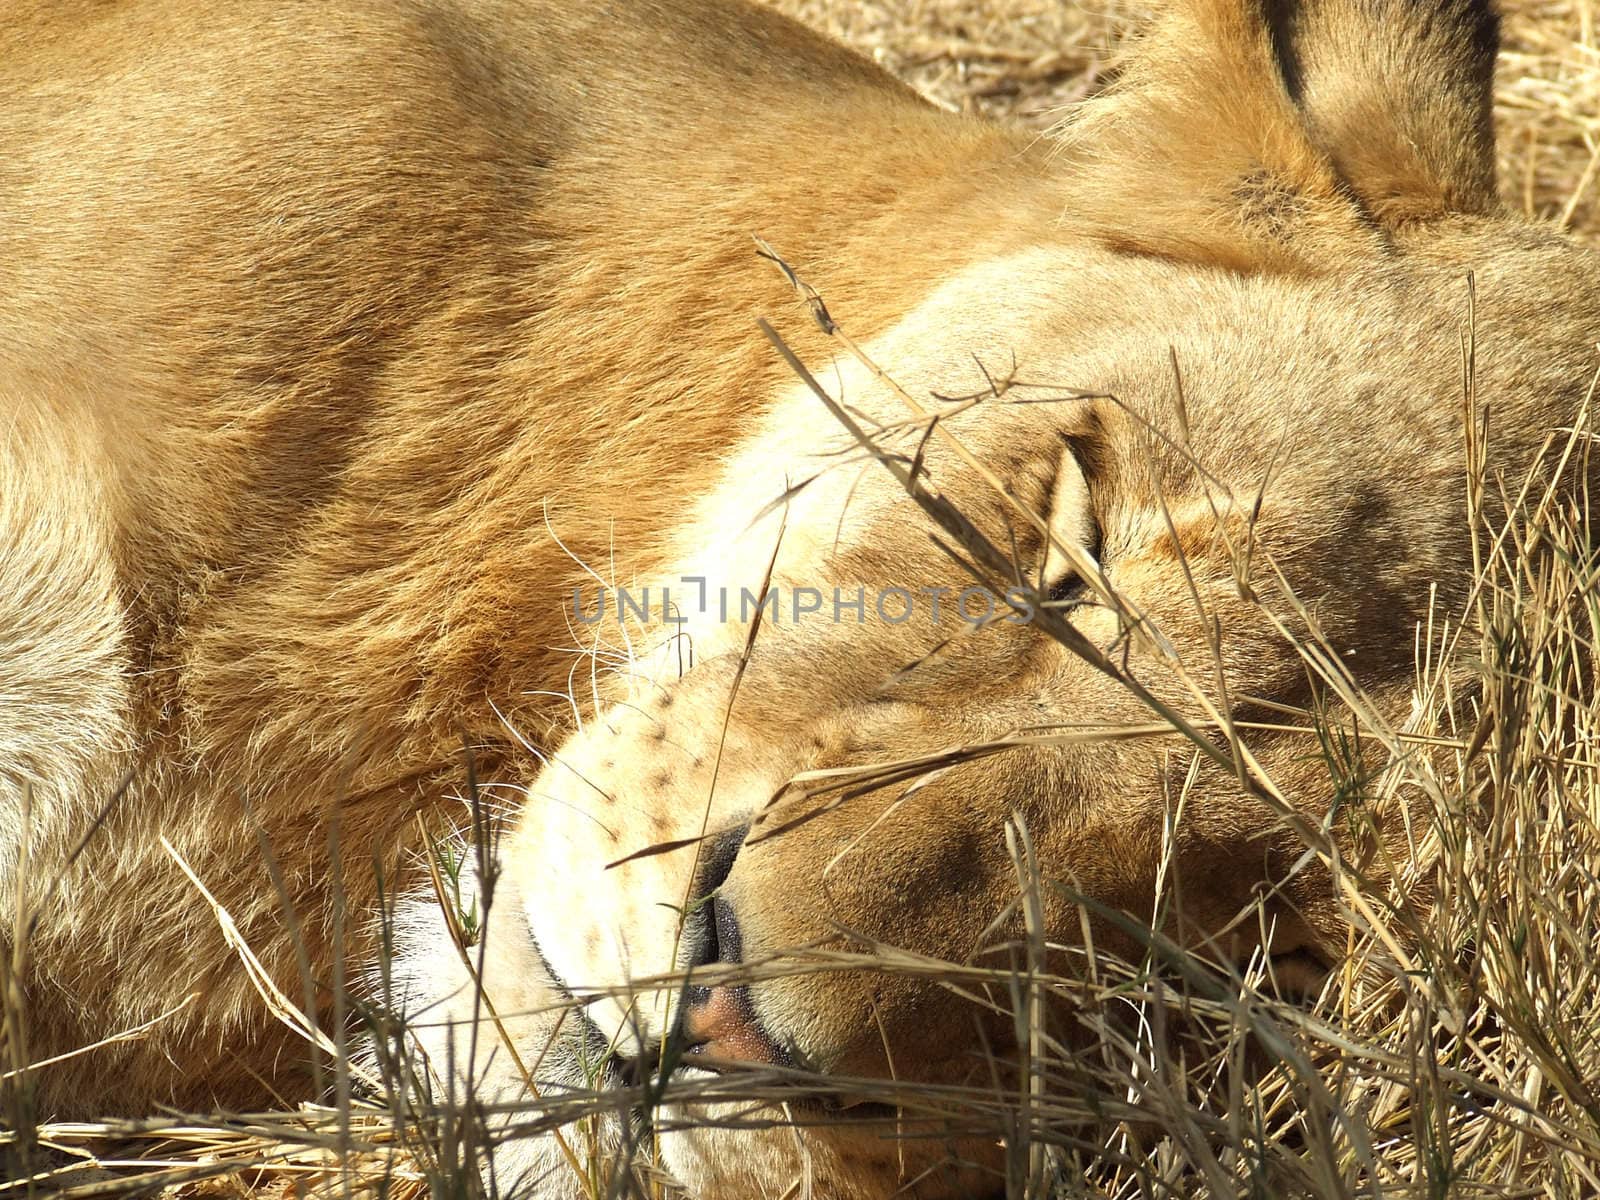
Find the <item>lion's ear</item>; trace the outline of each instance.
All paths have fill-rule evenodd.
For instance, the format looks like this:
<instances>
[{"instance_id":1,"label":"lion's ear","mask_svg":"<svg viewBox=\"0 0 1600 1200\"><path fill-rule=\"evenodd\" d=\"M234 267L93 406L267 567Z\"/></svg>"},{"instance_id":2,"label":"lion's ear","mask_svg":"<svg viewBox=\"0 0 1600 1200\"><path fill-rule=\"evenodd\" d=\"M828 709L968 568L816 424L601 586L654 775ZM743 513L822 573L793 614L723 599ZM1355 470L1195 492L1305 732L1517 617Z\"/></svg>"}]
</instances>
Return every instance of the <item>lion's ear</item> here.
<instances>
[{"instance_id":1,"label":"lion's ear","mask_svg":"<svg viewBox=\"0 0 1600 1200\"><path fill-rule=\"evenodd\" d=\"M1364 250L1380 251L1395 224L1450 211L1480 211L1494 203L1493 145L1487 109L1497 27L1486 0L1172 0L1129 57L1116 84L1070 116L1060 132L1071 162L1069 216L1119 248L1250 271L1316 272Z\"/></svg>"},{"instance_id":2,"label":"lion's ear","mask_svg":"<svg viewBox=\"0 0 1600 1200\"><path fill-rule=\"evenodd\" d=\"M1492 120L1492 93L1500 24L1490 0L1274 0L1269 16L1285 86L1303 113L1312 136L1375 219L1391 225L1456 212L1488 212L1497 205L1495 141Z\"/></svg>"}]
</instances>

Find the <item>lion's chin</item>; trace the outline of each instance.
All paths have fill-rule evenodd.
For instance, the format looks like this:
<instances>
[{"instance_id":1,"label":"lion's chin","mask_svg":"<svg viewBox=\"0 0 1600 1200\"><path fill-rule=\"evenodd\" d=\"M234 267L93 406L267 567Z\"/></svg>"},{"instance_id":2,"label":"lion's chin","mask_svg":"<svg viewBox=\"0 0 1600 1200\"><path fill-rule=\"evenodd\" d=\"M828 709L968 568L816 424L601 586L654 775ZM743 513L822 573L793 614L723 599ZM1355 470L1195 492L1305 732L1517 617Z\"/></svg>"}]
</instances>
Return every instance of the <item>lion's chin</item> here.
<instances>
[{"instance_id":1,"label":"lion's chin","mask_svg":"<svg viewBox=\"0 0 1600 1200\"><path fill-rule=\"evenodd\" d=\"M853 1111L847 1121L818 1101L799 1101L780 1105L671 1105L658 1115L658 1151L663 1168L692 1195L770 1197L816 1195L836 1200L876 1200L899 1193L915 1180L918 1197L983 1195L1001 1188L997 1162L986 1168L972 1162L973 1151L996 1153L993 1143L982 1148L934 1138L900 1135L891 1110L873 1104L874 1116L865 1118Z\"/></svg>"},{"instance_id":2,"label":"lion's chin","mask_svg":"<svg viewBox=\"0 0 1600 1200\"><path fill-rule=\"evenodd\" d=\"M938 1120L825 1085L811 1092L797 1079L794 1090L759 1100L724 1098L713 1093L718 1081L713 1073L686 1066L673 1074L691 1098L669 1099L651 1115L659 1165L691 1195L713 1197L771 1197L815 1195L840 1200L880 1200L909 1190L926 1198L983 1196L1004 1190L1004 1149L995 1135L975 1136L970 1124L957 1130ZM699 1085L711 1085L713 1094L692 1095Z\"/></svg>"}]
</instances>

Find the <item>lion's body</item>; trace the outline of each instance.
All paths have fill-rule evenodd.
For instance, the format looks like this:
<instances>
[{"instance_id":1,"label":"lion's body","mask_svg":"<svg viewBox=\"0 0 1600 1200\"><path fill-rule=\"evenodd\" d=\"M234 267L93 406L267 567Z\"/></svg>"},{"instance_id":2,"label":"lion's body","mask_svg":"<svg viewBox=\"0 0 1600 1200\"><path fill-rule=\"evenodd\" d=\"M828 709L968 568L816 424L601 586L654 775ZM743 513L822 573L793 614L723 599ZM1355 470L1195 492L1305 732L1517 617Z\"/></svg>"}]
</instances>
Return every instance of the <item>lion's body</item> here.
<instances>
[{"instance_id":1,"label":"lion's body","mask_svg":"<svg viewBox=\"0 0 1600 1200\"><path fill-rule=\"evenodd\" d=\"M1508 471L1521 471L1582 389L1600 307L1591 263L1550 233L1500 224L1479 160L1482 113L1450 107L1472 72L1447 73L1427 122L1447 135L1412 158L1338 152L1345 124L1383 132L1308 50L1291 104L1190 63L1165 92L1134 79L1065 153L1011 131L935 111L870 66L774 15L727 0L452 2L194 5L151 2L13 6L0 42L0 896L43 904L27 953L28 1055L39 1059L163 1016L144 1036L38 1072L39 1101L50 1114L255 1101L308 1088L304 1046L272 1021L178 858L205 883L286 993L331 1017L334 986L373 954L374 870L404 883L425 822L456 806L467 747L482 780L525 787L579 710L592 717L563 755L586 784L518 821L508 876L560 981L605 984L677 965L668 904L696 871L694 850L593 873L643 846L741 823L797 770L935 751L1079 711L1092 723L1140 723L1149 711L1058 646L954 652L884 704L878 689L934 642L930 630L856 623L771 630L743 680L739 720L722 723L745 626L696 616L696 670L650 699L592 716L627 684L590 686L573 587L698 575L757 588L785 525L774 578L791 586L925 585L951 572L886 478L859 488L841 471L762 511L840 444L836 426L755 328L769 314L828 386L886 421L904 413L859 362L838 366L751 238L764 237L825 293L840 321L919 397L983 386L976 368L1119 396L1167 428L1181 370L1192 437L1239 513L1269 479L1263 535L1337 647L1398 703L1431 583L1462 592L1461 344L1476 271L1482 388L1495 389ZM830 901L877 913L886 869L901 899L874 936L957 957L973 952L1012 881L1001 826L1020 811L1086 890L1147 916L1171 762L1110 744L1000 759L968 782L997 797L980 819L930 807L905 835L850 807L745 853L786 883L767 901L737 869L727 882L750 949L815 941L816 913L787 893L866 838L887 838L864 875L840 869ZM1175 548L1192 557L1242 693L1303 700L1306 672L1230 581L1202 478L1106 401L956 422L1026 503L1049 508L1061 439L1103 441L1088 483L1114 579L1201 659L1211 643ZM1193 926L1221 925L1292 853L1256 798L1235 794L1191 815ZM960 1039L966 1020L906 994L905 1017L880 1016L845 982L793 1034L821 1067L873 1071L881 1033ZM1254 41L1218 0L1188 18L1259 74ZM1004 514L946 450L928 456L998 541ZM1290 948L1333 936L1336 910L1302 877ZM1317 810L1316 770L1291 748L1276 766L1286 793ZM63 862L125 776L131 782L70 868ZM1129 128L1195 145L1148 154ZM1118 639L1105 612L1082 617L1097 644ZM1452 36L1445 20L1414 39L1424 50ZM625 800L603 822L583 795ZM504 972L551 969L510 950Z\"/></svg>"},{"instance_id":2,"label":"lion's body","mask_svg":"<svg viewBox=\"0 0 1600 1200\"><path fill-rule=\"evenodd\" d=\"M464 731L491 777L507 735L491 705L541 732L566 719L567 704L525 694L569 689L572 555L629 573L658 566L660 543L749 424L782 367L751 335L757 302L783 299L749 241L755 231L838 259L850 279L912 274L919 289L977 248L930 226L974 180L938 180L951 135L908 92L798 28L732 7L684 2L595 27L571 5L346 5L289 15L276 5L241 6L202 30L190 5L56 6L6 21L0 173L0 386L5 398L3 594L5 829L18 828L21 780L34 780L35 896L128 768L139 775L39 929L35 1050L54 1052L145 1021L200 988L208 998L165 1025L205 1029L206 1067L174 1080L157 1036L129 1049L119 1106L242 1100L279 1055L248 1062L235 1038L251 994L207 909L152 835L166 833L274 965L293 971L267 874L240 799L247 798L293 882L303 929L320 946L329 916L328 817L340 797L354 913L369 910L364 860L407 839L419 797L460 780ZM864 175L799 183L807 147L855 138ZM832 113L796 112L792 98L830 70L853 84ZM765 70L714 103L720 61L743 60L776 35ZM874 177L866 147L888 140L924 199ZM973 123L954 135L991 160L1020 151L1021 140ZM663 55L651 31L680 27L677 54ZM903 256L907 229L930 239L931 255ZM60 1094L91 1100L66 1069Z\"/></svg>"}]
</instances>

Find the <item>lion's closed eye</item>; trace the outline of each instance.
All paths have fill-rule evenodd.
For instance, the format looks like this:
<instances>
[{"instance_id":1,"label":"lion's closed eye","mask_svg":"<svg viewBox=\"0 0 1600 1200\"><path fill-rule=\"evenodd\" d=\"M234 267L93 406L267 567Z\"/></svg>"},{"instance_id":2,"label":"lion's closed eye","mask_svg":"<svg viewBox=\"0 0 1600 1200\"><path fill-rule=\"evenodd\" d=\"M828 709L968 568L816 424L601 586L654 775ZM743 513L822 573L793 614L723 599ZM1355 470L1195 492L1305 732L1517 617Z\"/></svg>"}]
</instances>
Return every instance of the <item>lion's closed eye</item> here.
<instances>
[{"instance_id":1,"label":"lion's closed eye","mask_svg":"<svg viewBox=\"0 0 1600 1200\"><path fill-rule=\"evenodd\" d=\"M1083 447L1069 440L1060 458L1047 516L1050 540L1045 552L1040 581L1050 603L1071 606L1084 602L1091 594L1092 589L1081 568L1086 565L1099 570L1103 551L1103 540L1084 463L1085 455ZM1069 549L1078 551L1086 562L1075 561Z\"/></svg>"}]
</instances>

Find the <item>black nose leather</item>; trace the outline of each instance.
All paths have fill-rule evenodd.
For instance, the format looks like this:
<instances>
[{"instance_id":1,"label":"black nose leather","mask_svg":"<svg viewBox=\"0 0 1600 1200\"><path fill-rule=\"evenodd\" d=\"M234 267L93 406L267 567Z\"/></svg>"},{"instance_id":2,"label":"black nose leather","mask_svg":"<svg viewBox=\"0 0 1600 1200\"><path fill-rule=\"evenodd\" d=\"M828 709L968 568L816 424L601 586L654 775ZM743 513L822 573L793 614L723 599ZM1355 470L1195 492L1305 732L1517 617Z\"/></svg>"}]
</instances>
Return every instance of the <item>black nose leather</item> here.
<instances>
[{"instance_id":1,"label":"black nose leather","mask_svg":"<svg viewBox=\"0 0 1600 1200\"><path fill-rule=\"evenodd\" d=\"M696 889L696 896L707 896L727 879L748 833L749 825L744 825L724 833L707 843L701 856Z\"/></svg>"},{"instance_id":2,"label":"black nose leather","mask_svg":"<svg viewBox=\"0 0 1600 1200\"><path fill-rule=\"evenodd\" d=\"M709 844L702 856L696 887L696 898L684 923L684 966L691 967L718 962L739 962L741 957L742 941L736 919L730 906L715 894L716 890L729 876L748 830L747 826L727 832Z\"/></svg>"},{"instance_id":3,"label":"black nose leather","mask_svg":"<svg viewBox=\"0 0 1600 1200\"><path fill-rule=\"evenodd\" d=\"M716 944L716 957L708 961L727 963L737 963L742 961L742 935L732 905L720 897L712 897L711 902L711 922Z\"/></svg>"}]
</instances>

